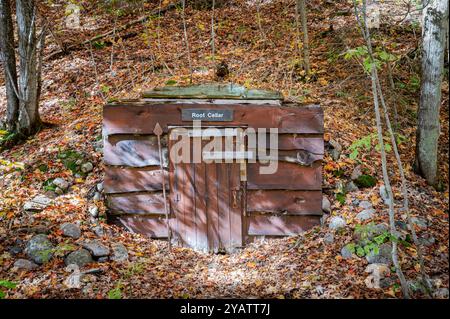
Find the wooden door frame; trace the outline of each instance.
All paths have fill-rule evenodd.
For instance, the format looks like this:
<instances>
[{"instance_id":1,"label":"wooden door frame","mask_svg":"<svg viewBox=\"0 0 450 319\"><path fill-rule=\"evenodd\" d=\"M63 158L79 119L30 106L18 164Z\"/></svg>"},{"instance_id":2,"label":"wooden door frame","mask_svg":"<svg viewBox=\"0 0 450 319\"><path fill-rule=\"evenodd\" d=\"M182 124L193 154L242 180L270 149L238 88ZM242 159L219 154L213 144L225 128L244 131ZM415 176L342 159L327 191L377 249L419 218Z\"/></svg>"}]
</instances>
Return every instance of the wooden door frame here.
<instances>
[{"instance_id":1,"label":"wooden door frame","mask_svg":"<svg viewBox=\"0 0 450 319\"><path fill-rule=\"evenodd\" d=\"M247 240L246 229L246 181L241 181L241 165L237 159L231 164L237 165L238 170L236 173L237 183L239 186L239 194L240 228L240 234L236 248L232 243L233 239L230 227L230 247L225 247L226 252L232 252L238 248L242 248ZM193 125L183 125L181 126L168 126L168 149L169 157L168 161L170 192L169 191L170 214L171 218L170 227L173 233L176 228L178 231L178 218L176 210L174 206L174 201L178 195L175 195L180 192L175 186L175 176L174 176L176 164L173 163L170 158L170 152L174 141L170 138L173 130L178 128L193 129ZM218 252L221 247L211 247L211 238L209 238L210 231L208 222L210 217L208 213L208 202L206 202L206 215L207 219L206 234L208 246L208 251ZM212 128L224 129L229 128L240 128L244 129L247 127L239 126L230 126L218 125L212 126L201 126L201 130ZM189 246L188 243L183 242L182 238L179 238L180 234L176 234L175 242L184 246ZM231 218L232 210L231 202L229 200L228 207L228 218ZM247 140L244 136L244 147L247 151ZM232 193L231 188L229 188L228 198L231 199ZM218 237L218 245L220 245L220 230L217 235ZM219 165L228 163L213 163L210 164ZM244 165L247 166L247 161L244 159ZM228 178L232 178L231 173ZM218 216L219 222L220 224L220 216ZM205 171L205 177L208 172ZM204 166L206 170L208 166ZM216 174L216 181L218 178Z\"/></svg>"}]
</instances>

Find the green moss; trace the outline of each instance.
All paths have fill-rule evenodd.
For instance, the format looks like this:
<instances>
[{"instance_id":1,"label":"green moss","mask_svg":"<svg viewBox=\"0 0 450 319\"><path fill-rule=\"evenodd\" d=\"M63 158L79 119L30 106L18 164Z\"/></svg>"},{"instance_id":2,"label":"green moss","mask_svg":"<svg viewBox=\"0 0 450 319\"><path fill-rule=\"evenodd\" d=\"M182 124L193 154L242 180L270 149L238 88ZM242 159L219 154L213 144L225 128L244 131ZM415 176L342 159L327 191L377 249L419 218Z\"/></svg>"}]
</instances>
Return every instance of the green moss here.
<instances>
[{"instance_id":1,"label":"green moss","mask_svg":"<svg viewBox=\"0 0 450 319\"><path fill-rule=\"evenodd\" d=\"M377 179L374 177L370 175L361 175L354 181L357 186L362 188L366 188L373 187L376 185Z\"/></svg>"}]
</instances>

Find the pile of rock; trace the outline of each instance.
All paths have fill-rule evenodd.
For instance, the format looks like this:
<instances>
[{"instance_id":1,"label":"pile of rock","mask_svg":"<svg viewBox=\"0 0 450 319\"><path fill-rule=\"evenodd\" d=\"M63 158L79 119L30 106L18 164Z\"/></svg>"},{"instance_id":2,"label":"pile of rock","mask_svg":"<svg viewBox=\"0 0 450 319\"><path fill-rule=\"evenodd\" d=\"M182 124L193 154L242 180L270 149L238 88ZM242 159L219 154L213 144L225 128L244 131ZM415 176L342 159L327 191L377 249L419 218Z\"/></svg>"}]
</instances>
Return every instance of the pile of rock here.
<instances>
[{"instance_id":1,"label":"pile of rock","mask_svg":"<svg viewBox=\"0 0 450 319\"><path fill-rule=\"evenodd\" d=\"M97 262L104 262L109 260L117 262L125 262L129 257L127 248L122 243L113 243L110 247L106 244L98 240L82 241L78 249L67 254L64 259L66 265L75 264L80 267L82 267L90 263ZM32 270L43 264L50 261L59 250L48 238L46 234L39 234L34 236L26 243L26 247L24 251L28 259L21 258L16 260L14 267L18 269L27 270ZM60 226L61 235L75 239L81 238L81 229L77 224L69 223L65 223Z\"/></svg>"}]
</instances>

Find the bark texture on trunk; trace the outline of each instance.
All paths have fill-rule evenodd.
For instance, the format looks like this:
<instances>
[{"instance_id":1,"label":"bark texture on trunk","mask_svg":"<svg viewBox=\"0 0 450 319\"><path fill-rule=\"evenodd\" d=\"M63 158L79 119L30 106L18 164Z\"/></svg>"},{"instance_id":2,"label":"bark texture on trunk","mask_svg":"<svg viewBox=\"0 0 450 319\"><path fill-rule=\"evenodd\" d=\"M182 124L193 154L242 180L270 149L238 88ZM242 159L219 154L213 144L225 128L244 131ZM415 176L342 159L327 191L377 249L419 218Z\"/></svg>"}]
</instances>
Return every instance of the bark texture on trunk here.
<instances>
[{"instance_id":1,"label":"bark texture on trunk","mask_svg":"<svg viewBox=\"0 0 450 319\"><path fill-rule=\"evenodd\" d=\"M305 0L297 0L297 5L300 16L302 30L303 38L303 54L305 70L306 74L309 75L310 73L310 58L309 39L307 25L307 12Z\"/></svg>"},{"instance_id":2,"label":"bark texture on trunk","mask_svg":"<svg viewBox=\"0 0 450 319\"><path fill-rule=\"evenodd\" d=\"M19 101L15 91L17 90L17 82L16 61L14 45L14 34L11 13L10 0L0 0L0 61L3 63L5 82L7 100L6 117L6 129L13 132L16 131L19 114Z\"/></svg>"},{"instance_id":3,"label":"bark texture on trunk","mask_svg":"<svg viewBox=\"0 0 450 319\"><path fill-rule=\"evenodd\" d=\"M34 133L40 128L41 124L38 109L40 90L40 65L38 57L41 53L42 45L43 41L39 41L36 36L36 26L37 10L34 0L16 0L16 10L19 40L19 49L18 47L20 65L19 76L19 105L20 109L19 126L20 132L26 135L30 135Z\"/></svg>"},{"instance_id":4,"label":"bark texture on trunk","mask_svg":"<svg viewBox=\"0 0 450 319\"><path fill-rule=\"evenodd\" d=\"M440 132L439 117L439 112L441 100L441 87L444 57L446 25L448 22L448 0L430 0L429 4L424 10L423 37L422 64L421 94L418 115L418 124L416 138L416 150L415 171L424 177L430 185L436 185L438 181L437 178L437 168L438 140Z\"/></svg>"}]
</instances>

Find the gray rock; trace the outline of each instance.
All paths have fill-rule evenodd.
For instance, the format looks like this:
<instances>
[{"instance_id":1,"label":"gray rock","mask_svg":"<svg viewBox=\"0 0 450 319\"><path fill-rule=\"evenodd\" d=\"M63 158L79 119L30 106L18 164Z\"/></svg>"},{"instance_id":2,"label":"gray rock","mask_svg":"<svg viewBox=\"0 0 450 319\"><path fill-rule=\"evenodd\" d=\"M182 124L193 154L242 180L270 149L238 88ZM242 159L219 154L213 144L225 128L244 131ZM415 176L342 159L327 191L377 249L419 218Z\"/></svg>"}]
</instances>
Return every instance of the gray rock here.
<instances>
[{"instance_id":1,"label":"gray rock","mask_svg":"<svg viewBox=\"0 0 450 319\"><path fill-rule=\"evenodd\" d=\"M38 265L33 262L30 261L26 259L19 259L14 263L14 267L18 269L30 270L34 269L38 267Z\"/></svg>"},{"instance_id":2,"label":"gray rock","mask_svg":"<svg viewBox=\"0 0 450 319\"><path fill-rule=\"evenodd\" d=\"M332 244L334 241L334 235L331 233L326 233L324 236L323 241L324 239L324 243L328 244Z\"/></svg>"},{"instance_id":3,"label":"gray rock","mask_svg":"<svg viewBox=\"0 0 450 319\"><path fill-rule=\"evenodd\" d=\"M360 201L359 199L353 199L352 201L352 205L357 206L359 205Z\"/></svg>"},{"instance_id":4,"label":"gray rock","mask_svg":"<svg viewBox=\"0 0 450 319\"><path fill-rule=\"evenodd\" d=\"M350 250L350 245L352 244L346 244L341 250L341 254L342 258L346 259L350 259L353 258L353 254L351 248Z\"/></svg>"},{"instance_id":5,"label":"gray rock","mask_svg":"<svg viewBox=\"0 0 450 319\"><path fill-rule=\"evenodd\" d=\"M363 221L371 219L375 213L376 212L375 209L371 208L367 209L365 209L356 215L356 219L360 220L358 221Z\"/></svg>"},{"instance_id":6,"label":"gray rock","mask_svg":"<svg viewBox=\"0 0 450 319\"><path fill-rule=\"evenodd\" d=\"M103 183L98 183L96 186L98 192L102 192L104 188Z\"/></svg>"},{"instance_id":7,"label":"gray rock","mask_svg":"<svg viewBox=\"0 0 450 319\"><path fill-rule=\"evenodd\" d=\"M361 167L359 164L358 167L357 165L353 171L352 170L351 179L354 180L355 180L362 175Z\"/></svg>"},{"instance_id":8,"label":"gray rock","mask_svg":"<svg viewBox=\"0 0 450 319\"><path fill-rule=\"evenodd\" d=\"M434 237L430 235L419 238L418 240L420 244L427 247L432 246L435 242L436 241Z\"/></svg>"},{"instance_id":9,"label":"gray rock","mask_svg":"<svg viewBox=\"0 0 450 319\"><path fill-rule=\"evenodd\" d=\"M415 292L426 293L426 290L424 286L422 281L420 279L416 279L414 280L407 280L407 284L409 288L412 292Z\"/></svg>"},{"instance_id":10,"label":"gray rock","mask_svg":"<svg viewBox=\"0 0 450 319\"><path fill-rule=\"evenodd\" d=\"M329 143L331 147L331 150L329 150L330 156L334 159L332 160L337 161L339 158L342 151L342 146L336 141L330 138Z\"/></svg>"},{"instance_id":11,"label":"gray rock","mask_svg":"<svg viewBox=\"0 0 450 319\"><path fill-rule=\"evenodd\" d=\"M332 216L329 223L329 228L333 230L337 230L346 226L346 222L342 217L336 216Z\"/></svg>"},{"instance_id":12,"label":"gray rock","mask_svg":"<svg viewBox=\"0 0 450 319\"><path fill-rule=\"evenodd\" d=\"M402 221L395 221L395 226L400 229L406 231L408 230L408 224L406 222Z\"/></svg>"},{"instance_id":13,"label":"gray rock","mask_svg":"<svg viewBox=\"0 0 450 319\"><path fill-rule=\"evenodd\" d=\"M99 257L97 261L101 263L106 262L110 259L106 256L102 256L104 257Z\"/></svg>"},{"instance_id":14,"label":"gray rock","mask_svg":"<svg viewBox=\"0 0 450 319\"><path fill-rule=\"evenodd\" d=\"M355 192L353 191L358 191L359 189L352 180L351 182L350 180L350 182L346 184L345 188L345 192L348 193Z\"/></svg>"},{"instance_id":15,"label":"gray rock","mask_svg":"<svg viewBox=\"0 0 450 319\"><path fill-rule=\"evenodd\" d=\"M439 299L449 299L449 289L447 288L439 288L432 293L434 298Z\"/></svg>"},{"instance_id":16,"label":"gray rock","mask_svg":"<svg viewBox=\"0 0 450 319\"><path fill-rule=\"evenodd\" d=\"M62 190L62 189L58 187L55 189L55 193L58 195L63 195L64 194L64 190Z\"/></svg>"},{"instance_id":17,"label":"gray rock","mask_svg":"<svg viewBox=\"0 0 450 319\"><path fill-rule=\"evenodd\" d=\"M32 237L28 242L25 251L29 258L33 260L36 264L42 264L48 261L52 258L53 254L54 248L53 244L48 240L46 234L40 234Z\"/></svg>"},{"instance_id":18,"label":"gray rock","mask_svg":"<svg viewBox=\"0 0 450 319\"><path fill-rule=\"evenodd\" d=\"M99 210L97 206L90 206L88 210L90 215L93 217L97 217L99 212Z\"/></svg>"},{"instance_id":19,"label":"gray rock","mask_svg":"<svg viewBox=\"0 0 450 319\"><path fill-rule=\"evenodd\" d=\"M59 188L64 191L66 191L68 189L69 185L69 183L65 180L62 178L55 178L52 183Z\"/></svg>"},{"instance_id":20,"label":"gray rock","mask_svg":"<svg viewBox=\"0 0 450 319\"><path fill-rule=\"evenodd\" d=\"M391 201L387 192L385 185L381 185L379 189L380 196L385 204L385 205L389 206L389 205Z\"/></svg>"},{"instance_id":21,"label":"gray rock","mask_svg":"<svg viewBox=\"0 0 450 319\"><path fill-rule=\"evenodd\" d=\"M367 201L362 201L360 202L359 203L359 207L363 208L364 209L368 209L373 207L371 202Z\"/></svg>"},{"instance_id":22,"label":"gray rock","mask_svg":"<svg viewBox=\"0 0 450 319\"><path fill-rule=\"evenodd\" d=\"M75 224L69 223L65 223L60 226L60 230L61 230L64 236L70 237L76 239L78 239L81 235L81 231L79 226Z\"/></svg>"},{"instance_id":23,"label":"gray rock","mask_svg":"<svg viewBox=\"0 0 450 319\"><path fill-rule=\"evenodd\" d=\"M84 173L88 173L92 171L93 169L93 164L91 162L88 162L84 163L81 167L81 171Z\"/></svg>"},{"instance_id":24,"label":"gray rock","mask_svg":"<svg viewBox=\"0 0 450 319\"><path fill-rule=\"evenodd\" d=\"M65 263L66 265L75 264L79 266L79 267L83 267L85 265L93 262L93 260L91 254L85 249L79 249L79 250L71 252L65 259Z\"/></svg>"},{"instance_id":25,"label":"gray rock","mask_svg":"<svg viewBox=\"0 0 450 319\"><path fill-rule=\"evenodd\" d=\"M427 229L428 225L428 223L426 219L418 217L413 217L412 216L411 221L414 225L416 225L421 229Z\"/></svg>"},{"instance_id":26,"label":"gray rock","mask_svg":"<svg viewBox=\"0 0 450 319\"><path fill-rule=\"evenodd\" d=\"M97 236L99 237L103 237L105 234L102 226L98 225L97 225L92 228L92 229Z\"/></svg>"},{"instance_id":27,"label":"gray rock","mask_svg":"<svg viewBox=\"0 0 450 319\"><path fill-rule=\"evenodd\" d=\"M26 211L40 211L51 205L53 201L49 198L43 195L39 195L24 203L23 209Z\"/></svg>"},{"instance_id":28,"label":"gray rock","mask_svg":"<svg viewBox=\"0 0 450 319\"><path fill-rule=\"evenodd\" d=\"M22 249L24 243L23 242L21 239L16 239L13 245L8 250L11 255L15 255L19 254L23 251L23 247Z\"/></svg>"},{"instance_id":29,"label":"gray rock","mask_svg":"<svg viewBox=\"0 0 450 319\"><path fill-rule=\"evenodd\" d=\"M22 248L20 246L14 245L15 246L11 246L8 251L12 255L16 255L21 253L22 252Z\"/></svg>"},{"instance_id":30,"label":"gray rock","mask_svg":"<svg viewBox=\"0 0 450 319\"><path fill-rule=\"evenodd\" d=\"M329 214L331 211L331 204L327 196L325 195L323 195L322 204L322 209L325 213Z\"/></svg>"},{"instance_id":31,"label":"gray rock","mask_svg":"<svg viewBox=\"0 0 450 319\"><path fill-rule=\"evenodd\" d=\"M100 241L96 240L91 240L93 241L85 242L81 245L88 250L89 250L91 254L95 257L102 257L107 256L110 254L110 250L107 246L103 245Z\"/></svg>"},{"instance_id":32,"label":"gray rock","mask_svg":"<svg viewBox=\"0 0 450 319\"><path fill-rule=\"evenodd\" d=\"M379 246L379 252L376 254L372 252L366 255L366 260L371 264L375 263L378 264L385 264L390 265L392 262L392 247L390 243L385 243Z\"/></svg>"},{"instance_id":33,"label":"gray rock","mask_svg":"<svg viewBox=\"0 0 450 319\"><path fill-rule=\"evenodd\" d=\"M112 253L111 260L119 262L122 262L128 260L128 252L126 248L123 244L119 243L112 245Z\"/></svg>"},{"instance_id":34,"label":"gray rock","mask_svg":"<svg viewBox=\"0 0 450 319\"><path fill-rule=\"evenodd\" d=\"M390 287L396 283L395 277L391 276L392 277L387 277L380 279L380 288L382 289L386 289Z\"/></svg>"},{"instance_id":35,"label":"gray rock","mask_svg":"<svg viewBox=\"0 0 450 319\"><path fill-rule=\"evenodd\" d=\"M93 195L93 200L96 201L102 200L101 199L101 194L99 192L95 192L94 197Z\"/></svg>"}]
</instances>

